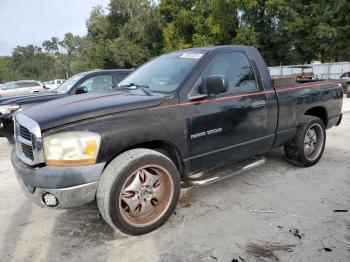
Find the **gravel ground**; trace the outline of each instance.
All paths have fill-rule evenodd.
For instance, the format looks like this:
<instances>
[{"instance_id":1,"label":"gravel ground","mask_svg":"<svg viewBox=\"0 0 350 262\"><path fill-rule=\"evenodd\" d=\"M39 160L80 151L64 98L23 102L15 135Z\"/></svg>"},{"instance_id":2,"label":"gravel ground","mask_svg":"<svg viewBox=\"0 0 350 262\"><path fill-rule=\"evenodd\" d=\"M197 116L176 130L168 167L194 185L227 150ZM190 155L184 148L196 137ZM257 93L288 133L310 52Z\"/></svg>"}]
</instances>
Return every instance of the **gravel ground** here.
<instances>
[{"instance_id":1,"label":"gravel ground","mask_svg":"<svg viewBox=\"0 0 350 262\"><path fill-rule=\"evenodd\" d=\"M316 166L309 168L298 168L286 162L281 149L268 153L266 165L216 184L182 190L182 195L175 213L165 225L156 231L140 237L130 237L111 230L100 217L94 204L82 208L69 210L55 210L43 209L32 204L25 198L15 178L13 169L10 163L10 147L4 139L0 139L0 191L2 195L0 199L0 261L278 261L350 261L350 107L350 99L345 99L343 111L349 111L345 115L341 126L328 131L328 139L323 158ZM290 252L276 251L270 259L258 258L247 252L246 247L251 242L257 243L272 242L281 245L292 245ZM334 212L334 210L345 211L349 212Z\"/></svg>"}]
</instances>

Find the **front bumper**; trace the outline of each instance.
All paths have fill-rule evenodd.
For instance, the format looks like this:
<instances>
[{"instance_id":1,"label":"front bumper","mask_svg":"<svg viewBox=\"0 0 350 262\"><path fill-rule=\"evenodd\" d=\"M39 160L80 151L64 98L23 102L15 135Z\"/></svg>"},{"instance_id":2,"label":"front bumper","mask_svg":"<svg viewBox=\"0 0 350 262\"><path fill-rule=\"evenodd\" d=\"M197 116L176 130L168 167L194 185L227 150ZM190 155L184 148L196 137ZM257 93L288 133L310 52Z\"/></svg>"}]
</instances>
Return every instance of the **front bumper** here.
<instances>
[{"instance_id":1,"label":"front bumper","mask_svg":"<svg viewBox=\"0 0 350 262\"><path fill-rule=\"evenodd\" d=\"M17 178L26 196L40 206L47 207L43 202L43 195L49 193L55 196L58 201L56 208L65 208L78 207L91 202L94 201L99 180L104 168L105 163L101 163L92 165L70 166L46 166L34 168L25 164L19 159L14 149L10 158L15 169Z\"/></svg>"},{"instance_id":2,"label":"front bumper","mask_svg":"<svg viewBox=\"0 0 350 262\"><path fill-rule=\"evenodd\" d=\"M60 189L55 189L35 188L34 193L29 193L26 189L22 187L26 196L34 203L42 207L49 207L44 204L43 200L43 196L48 193L49 193L55 196L58 202L57 206L53 207L61 209L77 207L87 204L95 200L96 191L97 191L98 182L93 182L91 183L85 184L77 186Z\"/></svg>"},{"instance_id":3,"label":"front bumper","mask_svg":"<svg viewBox=\"0 0 350 262\"><path fill-rule=\"evenodd\" d=\"M2 115L0 115L0 137L10 137L14 135L14 127L12 119L12 116Z\"/></svg>"}]
</instances>

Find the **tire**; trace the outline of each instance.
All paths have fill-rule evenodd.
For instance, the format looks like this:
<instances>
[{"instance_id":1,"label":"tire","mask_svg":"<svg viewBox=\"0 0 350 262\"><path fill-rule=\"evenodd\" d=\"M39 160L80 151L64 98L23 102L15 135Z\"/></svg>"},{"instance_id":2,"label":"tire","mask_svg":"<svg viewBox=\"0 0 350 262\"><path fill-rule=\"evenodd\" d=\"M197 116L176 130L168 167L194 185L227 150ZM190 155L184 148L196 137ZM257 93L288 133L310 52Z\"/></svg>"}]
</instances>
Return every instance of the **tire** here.
<instances>
[{"instance_id":1,"label":"tire","mask_svg":"<svg viewBox=\"0 0 350 262\"><path fill-rule=\"evenodd\" d=\"M102 216L111 227L130 235L141 235L152 231L164 224L175 209L179 197L180 189L180 175L174 163L166 156L156 151L147 149L133 149L123 153L110 162L102 174L97 191L97 202L98 208Z\"/></svg>"},{"instance_id":2,"label":"tire","mask_svg":"<svg viewBox=\"0 0 350 262\"><path fill-rule=\"evenodd\" d=\"M12 145L16 144L15 143L14 137L12 136L8 137L6 137L8 141L8 143L10 143Z\"/></svg>"},{"instance_id":3,"label":"tire","mask_svg":"<svg viewBox=\"0 0 350 262\"><path fill-rule=\"evenodd\" d=\"M350 92L347 93L347 98L350 98Z\"/></svg>"},{"instance_id":4,"label":"tire","mask_svg":"<svg viewBox=\"0 0 350 262\"><path fill-rule=\"evenodd\" d=\"M324 149L326 141L326 132L325 126L323 122L320 118L312 116L304 116L301 123L298 127L296 134L291 143L284 147L285 153L287 160L296 165L305 167L309 167L315 165L319 161L322 156ZM316 134L316 136L312 135Z\"/></svg>"}]
</instances>

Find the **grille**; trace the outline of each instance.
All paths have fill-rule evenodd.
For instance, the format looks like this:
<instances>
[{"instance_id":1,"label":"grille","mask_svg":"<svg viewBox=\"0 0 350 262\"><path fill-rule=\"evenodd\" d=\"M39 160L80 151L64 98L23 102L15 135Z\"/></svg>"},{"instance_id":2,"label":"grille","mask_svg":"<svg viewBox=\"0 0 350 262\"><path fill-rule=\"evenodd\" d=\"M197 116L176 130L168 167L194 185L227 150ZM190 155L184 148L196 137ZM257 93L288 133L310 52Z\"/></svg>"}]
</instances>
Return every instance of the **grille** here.
<instances>
[{"instance_id":1,"label":"grille","mask_svg":"<svg viewBox=\"0 0 350 262\"><path fill-rule=\"evenodd\" d=\"M21 137L29 141L33 140L31 139L31 135L28 129L22 126L19 126L19 132Z\"/></svg>"},{"instance_id":2,"label":"grille","mask_svg":"<svg viewBox=\"0 0 350 262\"><path fill-rule=\"evenodd\" d=\"M34 154L32 144L32 135L29 130L25 127L19 124L18 127L18 136L22 138L19 142L20 150L21 152L24 156L32 161L34 161Z\"/></svg>"},{"instance_id":3,"label":"grille","mask_svg":"<svg viewBox=\"0 0 350 262\"><path fill-rule=\"evenodd\" d=\"M32 160L34 160L34 158L32 146L27 145L22 143L21 145L23 154L28 158Z\"/></svg>"},{"instance_id":4,"label":"grille","mask_svg":"<svg viewBox=\"0 0 350 262\"><path fill-rule=\"evenodd\" d=\"M41 132L39 124L33 120L20 112L20 113L15 114L14 119L15 128L16 150L17 156L25 163L29 165L33 166L37 164L46 162L43 153Z\"/></svg>"}]
</instances>

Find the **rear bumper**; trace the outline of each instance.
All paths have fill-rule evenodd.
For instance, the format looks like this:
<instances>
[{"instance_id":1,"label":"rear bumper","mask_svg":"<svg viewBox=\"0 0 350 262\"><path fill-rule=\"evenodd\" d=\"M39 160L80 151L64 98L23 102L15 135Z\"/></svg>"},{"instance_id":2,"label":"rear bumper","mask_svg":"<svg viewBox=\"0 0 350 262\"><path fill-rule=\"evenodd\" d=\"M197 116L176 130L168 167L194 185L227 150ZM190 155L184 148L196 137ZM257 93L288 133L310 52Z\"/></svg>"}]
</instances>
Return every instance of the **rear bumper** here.
<instances>
[{"instance_id":1,"label":"rear bumper","mask_svg":"<svg viewBox=\"0 0 350 262\"><path fill-rule=\"evenodd\" d=\"M39 206L46 207L43 202L43 196L47 193L54 195L58 201L58 205L54 208L68 208L81 206L94 201L99 180L104 168L105 163L101 163L92 165L78 166L46 166L34 168L23 163L17 156L14 149L10 158L15 169L17 178L26 196Z\"/></svg>"}]
</instances>

